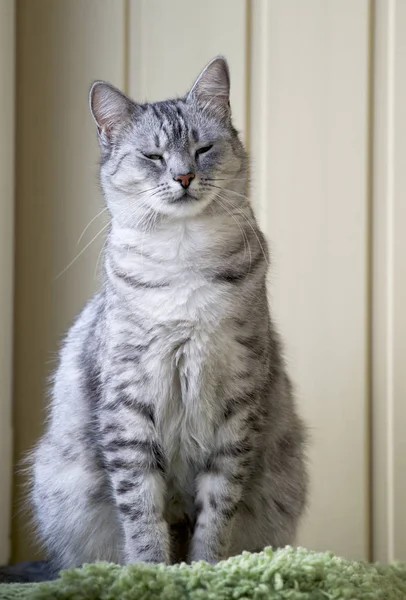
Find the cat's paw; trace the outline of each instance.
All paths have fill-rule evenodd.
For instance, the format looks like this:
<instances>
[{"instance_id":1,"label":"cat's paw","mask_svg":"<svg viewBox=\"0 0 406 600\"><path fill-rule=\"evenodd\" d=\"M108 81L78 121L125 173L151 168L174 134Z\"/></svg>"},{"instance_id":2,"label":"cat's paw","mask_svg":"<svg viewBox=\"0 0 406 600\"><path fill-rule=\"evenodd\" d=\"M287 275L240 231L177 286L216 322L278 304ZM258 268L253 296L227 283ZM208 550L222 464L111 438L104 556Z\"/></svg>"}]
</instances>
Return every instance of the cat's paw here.
<instances>
[{"instance_id":1,"label":"cat's paw","mask_svg":"<svg viewBox=\"0 0 406 600\"><path fill-rule=\"evenodd\" d=\"M151 543L140 546L133 545L131 548L127 548L125 555L125 562L127 565L141 562L152 564L158 564L162 563L168 565L170 564L170 555L169 548L162 547L165 545L155 543Z\"/></svg>"},{"instance_id":2,"label":"cat's paw","mask_svg":"<svg viewBox=\"0 0 406 600\"><path fill-rule=\"evenodd\" d=\"M215 552L210 548L202 544L192 544L188 557L188 563L200 561L204 561L208 563L213 565L223 559L219 554L220 553Z\"/></svg>"},{"instance_id":3,"label":"cat's paw","mask_svg":"<svg viewBox=\"0 0 406 600\"><path fill-rule=\"evenodd\" d=\"M169 565L171 560L167 557L160 553L140 553L133 553L126 555L125 562L126 566L127 565L135 564L140 562L148 564L162 564Z\"/></svg>"}]
</instances>

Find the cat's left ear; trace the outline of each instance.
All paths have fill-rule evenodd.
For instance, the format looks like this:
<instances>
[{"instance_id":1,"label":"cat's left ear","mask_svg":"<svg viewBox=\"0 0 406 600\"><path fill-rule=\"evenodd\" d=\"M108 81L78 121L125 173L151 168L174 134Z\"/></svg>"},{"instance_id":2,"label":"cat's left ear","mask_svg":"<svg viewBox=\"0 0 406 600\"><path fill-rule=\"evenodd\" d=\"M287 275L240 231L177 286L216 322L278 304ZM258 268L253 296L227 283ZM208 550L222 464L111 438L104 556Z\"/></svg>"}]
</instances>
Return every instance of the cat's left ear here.
<instances>
[{"instance_id":1,"label":"cat's left ear","mask_svg":"<svg viewBox=\"0 0 406 600\"><path fill-rule=\"evenodd\" d=\"M218 56L211 61L203 70L195 82L187 96L187 99L194 99L204 108L208 110L216 111L219 115L224 117L230 115L230 77L228 64L224 57Z\"/></svg>"}]
</instances>

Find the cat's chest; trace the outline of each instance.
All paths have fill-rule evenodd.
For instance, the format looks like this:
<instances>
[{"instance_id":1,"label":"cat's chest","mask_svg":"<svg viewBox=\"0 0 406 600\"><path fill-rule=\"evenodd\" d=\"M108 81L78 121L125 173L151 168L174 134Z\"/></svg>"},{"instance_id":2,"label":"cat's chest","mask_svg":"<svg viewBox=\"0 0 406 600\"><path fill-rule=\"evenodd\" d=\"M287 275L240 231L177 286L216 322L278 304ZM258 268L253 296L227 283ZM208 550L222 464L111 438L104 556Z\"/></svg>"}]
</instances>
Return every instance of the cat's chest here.
<instances>
[{"instance_id":1,"label":"cat's chest","mask_svg":"<svg viewBox=\"0 0 406 600\"><path fill-rule=\"evenodd\" d=\"M189 456L203 454L208 450L215 432L217 383L220 376L221 368L219 364L215 364L215 349L209 331L205 331L196 327L191 327L184 335L184 339L172 342L168 342L168 346L162 357L163 367L167 375L162 386L162 395L157 400L157 408L161 433L165 445L170 453L182 452Z\"/></svg>"},{"instance_id":2,"label":"cat's chest","mask_svg":"<svg viewBox=\"0 0 406 600\"><path fill-rule=\"evenodd\" d=\"M192 325L203 321L207 323L209 327L214 326L230 309L229 300L224 290L215 286L202 275L180 272L171 280L170 284L154 288L146 288L136 293L135 304L139 312L148 320L152 322L176 323L182 321ZM200 342L198 333L196 333L195 339L196 347Z\"/></svg>"},{"instance_id":3,"label":"cat's chest","mask_svg":"<svg viewBox=\"0 0 406 600\"><path fill-rule=\"evenodd\" d=\"M197 252L195 246L179 240L175 255L173 244L160 247L154 251L154 259L141 255L126 254L112 257L109 271L115 288L124 298L130 310L136 311L140 318L153 324L158 323L176 324L177 320L192 324L204 321L213 325L235 309L235 295L230 287L215 283L212 276L218 261L211 257L208 249L204 250L208 256L205 260ZM146 251L152 252L152 248L146 247ZM126 277L118 277L121 272Z\"/></svg>"},{"instance_id":4,"label":"cat's chest","mask_svg":"<svg viewBox=\"0 0 406 600\"><path fill-rule=\"evenodd\" d=\"M131 321L121 318L120 335L117 327L114 339L119 341L119 348L139 347L139 354L135 363L125 362L126 376L132 376L135 381L141 381L142 389L138 391L154 405L157 433L167 460L170 477L178 489L192 489L197 472L203 467L215 445L218 424L222 413L222 390L226 382L232 379L230 369L236 362L230 353L235 343L232 329L226 320L216 319L206 315L196 319L186 318L157 320L154 325L152 318L145 326L145 336L140 339L132 332Z\"/></svg>"}]
</instances>

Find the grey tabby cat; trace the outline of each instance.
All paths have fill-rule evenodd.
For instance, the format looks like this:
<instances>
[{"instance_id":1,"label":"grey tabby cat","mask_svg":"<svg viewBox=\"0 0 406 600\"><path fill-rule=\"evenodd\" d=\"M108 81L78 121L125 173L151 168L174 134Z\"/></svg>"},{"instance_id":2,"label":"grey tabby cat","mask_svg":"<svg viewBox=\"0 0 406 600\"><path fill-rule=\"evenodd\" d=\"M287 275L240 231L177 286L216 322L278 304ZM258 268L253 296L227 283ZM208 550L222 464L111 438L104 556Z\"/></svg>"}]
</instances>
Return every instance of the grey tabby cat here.
<instances>
[{"instance_id":1,"label":"grey tabby cat","mask_svg":"<svg viewBox=\"0 0 406 600\"><path fill-rule=\"evenodd\" d=\"M248 201L248 158L231 120L227 62L219 56L207 65L185 98L138 105L107 83L95 82L90 91L90 108L97 126L101 152L101 183L112 220L106 249L104 287L86 306L70 330L63 345L54 381L48 428L34 452L32 499L39 535L58 567L67 567L101 559L120 563L193 561L202 559L212 563L245 550L258 551L267 545L280 546L293 542L299 519L305 505L307 480L304 456L305 430L295 411L291 385L286 374L280 346L269 313L266 288L267 246Z\"/></svg>"}]
</instances>

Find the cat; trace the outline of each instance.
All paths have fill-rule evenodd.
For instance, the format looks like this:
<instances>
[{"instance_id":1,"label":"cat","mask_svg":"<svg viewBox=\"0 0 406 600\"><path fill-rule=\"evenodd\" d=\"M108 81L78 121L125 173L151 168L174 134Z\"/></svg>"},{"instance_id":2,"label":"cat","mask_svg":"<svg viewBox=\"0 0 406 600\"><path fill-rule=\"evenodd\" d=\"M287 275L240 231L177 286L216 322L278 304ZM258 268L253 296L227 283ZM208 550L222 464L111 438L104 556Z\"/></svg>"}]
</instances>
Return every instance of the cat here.
<instances>
[{"instance_id":1,"label":"cat","mask_svg":"<svg viewBox=\"0 0 406 600\"><path fill-rule=\"evenodd\" d=\"M101 153L100 180L111 219L106 248L102 289L90 300L66 336L54 377L46 431L33 452L31 497L38 535L56 566L64 568L98 560L127 564L139 561L170 564L174 562L203 560L212 563L244 551L259 551L268 545L278 547L293 543L306 502L308 481L305 455L306 429L297 413L282 355L281 345L270 316L266 288L268 248L248 200L249 166L247 154L231 120L229 68L225 59L217 56L204 68L186 97L139 105L108 83L96 81L90 89L90 109L96 125Z\"/></svg>"}]
</instances>

